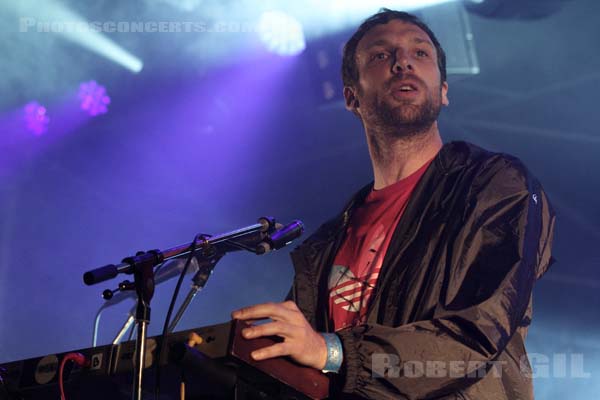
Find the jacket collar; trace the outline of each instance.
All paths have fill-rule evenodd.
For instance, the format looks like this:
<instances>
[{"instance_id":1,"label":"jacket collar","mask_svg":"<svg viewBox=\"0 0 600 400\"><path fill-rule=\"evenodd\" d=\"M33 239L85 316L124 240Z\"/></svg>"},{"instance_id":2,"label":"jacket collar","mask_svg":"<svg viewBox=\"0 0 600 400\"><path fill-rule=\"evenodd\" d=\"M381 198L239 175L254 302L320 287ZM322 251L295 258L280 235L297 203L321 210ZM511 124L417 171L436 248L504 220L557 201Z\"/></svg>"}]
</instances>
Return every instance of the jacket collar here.
<instances>
[{"instance_id":1,"label":"jacket collar","mask_svg":"<svg viewBox=\"0 0 600 400\"><path fill-rule=\"evenodd\" d=\"M351 217L353 211L362 203L373 188L374 182L372 181L354 194L344 207L343 211L334 218L325 224L322 229L313 236L310 244L316 248L320 248L331 241L346 229ZM444 144L425 173L421 180L425 180L427 175L438 173L447 174L458 168L463 167L469 161L469 156L473 151L474 146L466 142L456 141Z\"/></svg>"}]
</instances>

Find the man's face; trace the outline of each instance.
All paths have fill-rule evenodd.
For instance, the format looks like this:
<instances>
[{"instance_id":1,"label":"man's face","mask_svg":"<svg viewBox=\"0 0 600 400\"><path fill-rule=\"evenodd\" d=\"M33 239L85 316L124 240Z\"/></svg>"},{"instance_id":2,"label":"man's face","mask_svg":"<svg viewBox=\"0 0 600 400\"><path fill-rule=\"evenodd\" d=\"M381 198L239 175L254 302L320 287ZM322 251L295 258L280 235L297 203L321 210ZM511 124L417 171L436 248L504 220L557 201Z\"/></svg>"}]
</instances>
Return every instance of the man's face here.
<instances>
[{"instance_id":1,"label":"man's face","mask_svg":"<svg viewBox=\"0 0 600 400\"><path fill-rule=\"evenodd\" d=\"M347 109L358 113L366 127L372 126L382 128L386 131L393 131L396 137L406 137L427 131L437 119L442 105L448 105L447 91L448 87L446 82L441 82L436 50L428 35L417 26L400 20L393 20L386 24L374 26L359 42L356 52L356 60L359 73L359 81L357 87L345 87L344 92Z\"/></svg>"}]
</instances>

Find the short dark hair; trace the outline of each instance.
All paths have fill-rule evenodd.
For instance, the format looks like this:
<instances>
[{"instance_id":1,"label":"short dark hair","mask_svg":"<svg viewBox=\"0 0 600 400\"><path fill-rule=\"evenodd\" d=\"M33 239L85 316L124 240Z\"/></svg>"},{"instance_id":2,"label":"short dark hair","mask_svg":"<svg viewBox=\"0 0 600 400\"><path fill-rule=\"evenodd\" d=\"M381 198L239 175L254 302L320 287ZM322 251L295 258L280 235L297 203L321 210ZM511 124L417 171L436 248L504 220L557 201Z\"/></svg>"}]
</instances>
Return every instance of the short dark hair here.
<instances>
[{"instance_id":1,"label":"short dark hair","mask_svg":"<svg viewBox=\"0 0 600 400\"><path fill-rule=\"evenodd\" d=\"M435 35L425 23L415 15L409 13L382 8L379 12L366 19L348 41L345 45L343 50L342 71L342 78L344 86L353 86L358 82L359 78L358 70L356 62L356 50L359 42L369 30L378 25L382 25L396 19L416 25L426 33L434 44L437 53L438 65L442 82L446 82L446 55Z\"/></svg>"}]
</instances>

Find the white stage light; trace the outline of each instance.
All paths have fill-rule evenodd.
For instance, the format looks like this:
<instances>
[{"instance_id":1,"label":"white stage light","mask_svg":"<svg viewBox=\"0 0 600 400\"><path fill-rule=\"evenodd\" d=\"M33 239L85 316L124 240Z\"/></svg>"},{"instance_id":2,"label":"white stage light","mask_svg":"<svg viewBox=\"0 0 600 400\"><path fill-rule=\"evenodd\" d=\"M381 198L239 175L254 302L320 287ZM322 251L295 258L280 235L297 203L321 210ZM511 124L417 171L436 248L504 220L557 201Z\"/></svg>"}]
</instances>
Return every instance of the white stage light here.
<instances>
[{"instance_id":1,"label":"white stage light","mask_svg":"<svg viewBox=\"0 0 600 400\"><path fill-rule=\"evenodd\" d=\"M299 54L304 50L306 46L304 34L302 26L300 22L291 16L285 13L277 11L269 11L262 14L259 23L258 29L261 40L269 50L277 54L285 56L293 56Z\"/></svg>"},{"instance_id":2,"label":"white stage light","mask_svg":"<svg viewBox=\"0 0 600 400\"><path fill-rule=\"evenodd\" d=\"M92 25L81 16L73 12L62 3L55 0L46 0L42 2L31 0L21 0L17 2L11 2L4 5L12 9L20 16L20 31L24 33L29 32L48 32L61 36L119 64L135 73L140 72L143 67L142 61L105 36L102 32L103 25ZM108 29L116 29L116 23L106 25Z\"/></svg>"}]
</instances>

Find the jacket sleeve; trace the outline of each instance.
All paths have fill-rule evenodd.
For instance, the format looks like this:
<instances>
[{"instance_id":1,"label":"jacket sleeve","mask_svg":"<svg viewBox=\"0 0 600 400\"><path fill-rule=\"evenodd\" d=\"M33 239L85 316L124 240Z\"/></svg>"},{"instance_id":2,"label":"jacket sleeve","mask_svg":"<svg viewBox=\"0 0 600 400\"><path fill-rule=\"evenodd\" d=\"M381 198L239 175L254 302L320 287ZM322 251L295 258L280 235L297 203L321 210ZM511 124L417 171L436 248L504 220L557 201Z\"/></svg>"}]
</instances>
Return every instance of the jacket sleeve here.
<instances>
[{"instance_id":1,"label":"jacket sleeve","mask_svg":"<svg viewBox=\"0 0 600 400\"><path fill-rule=\"evenodd\" d=\"M487 369L504 349L519 326L524 324L534 282L551 264L550 251L554 225L554 213L542 188L518 160L502 158L502 162L497 162L482 169L473 180L460 225L454 238L447 243L446 272L440 297L431 319L394 327L379 325L364 325L338 332L344 348L344 364L338 382L342 392L375 399L399 398L420 399L434 398L458 391L474 383L473 372L482 366ZM435 365L440 360L447 372L436 376Z\"/></svg>"}]
</instances>

